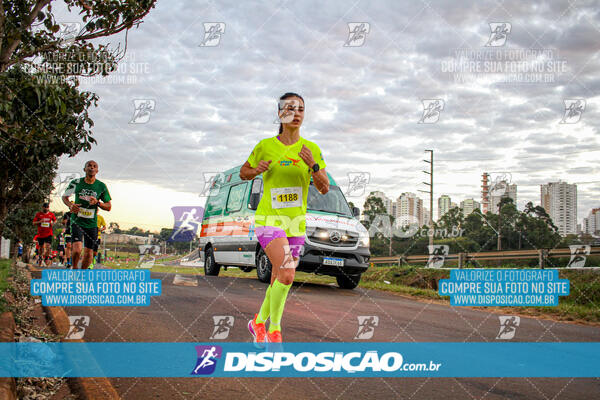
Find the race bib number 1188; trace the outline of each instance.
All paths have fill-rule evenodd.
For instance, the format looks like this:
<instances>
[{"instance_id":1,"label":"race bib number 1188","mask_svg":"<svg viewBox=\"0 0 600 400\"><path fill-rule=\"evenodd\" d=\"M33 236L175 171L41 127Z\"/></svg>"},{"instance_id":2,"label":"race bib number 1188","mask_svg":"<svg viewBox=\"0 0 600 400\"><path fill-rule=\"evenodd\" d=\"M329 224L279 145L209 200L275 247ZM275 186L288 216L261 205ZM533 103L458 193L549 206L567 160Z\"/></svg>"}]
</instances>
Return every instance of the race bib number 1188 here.
<instances>
[{"instance_id":1,"label":"race bib number 1188","mask_svg":"<svg viewBox=\"0 0 600 400\"><path fill-rule=\"evenodd\" d=\"M295 207L302 207L302 187L297 187L273 188L271 190L272 208L277 209Z\"/></svg>"}]
</instances>

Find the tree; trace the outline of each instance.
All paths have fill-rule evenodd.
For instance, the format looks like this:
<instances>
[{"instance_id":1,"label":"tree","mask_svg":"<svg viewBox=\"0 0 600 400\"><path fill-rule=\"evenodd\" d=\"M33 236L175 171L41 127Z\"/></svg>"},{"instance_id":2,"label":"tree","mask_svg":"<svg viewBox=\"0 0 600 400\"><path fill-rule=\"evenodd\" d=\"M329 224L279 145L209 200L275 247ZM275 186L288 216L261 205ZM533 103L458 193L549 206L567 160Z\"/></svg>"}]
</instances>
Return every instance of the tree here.
<instances>
[{"instance_id":1,"label":"tree","mask_svg":"<svg viewBox=\"0 0 600 400\"><path fill-rule=\"evenodd\" d=\"M168 242L171 237L173 233L173 229L171 228L162 228L159 234L159 239L162 241Z\"/></svg>"},{"instance_id":2,"label":"tree","mask_svg":"<svg viewBox=\"0 0 600 400\"><path fill-rule=\"evenodd\" d=\"M0 182L0 235L4 234L6 217L17 207L32 199L32 186L37 192L36 197L47 197L52 189L35 184L39 176L32 177L28 172L37 165L44 165L48 168L41 174L49 174L52 180L56 167L49 168L61 155L73 156L82 150L87 151L95 141L92 136L93 121L89 118L88 109L97 104L98 97L91 92L79 92L77 75L106 75L115 69L119 59L125 52L119 48L112 50L105 45L90 43L91 39L109 36L138 25L143 17L154 7L155 0L97 1L65 0L69 11L79 11L85 25L69 43L65 41L52 12L52 0L20 1L0 0L0 87Z\"/></svg>"},{"instance_id":3,"label":"tree","mask_svg":"<svg viewBox=\"0 0 600 400\"><path fill-rule=\"evenodd\" d=\"M47 57L51 54L71 55L85 53L100 56L114 67L114 63L123 52L109 50L106 45L90 43L91 39L107 37L139 25L143 19L155 5L156 0L126 0L122 1L88 0L65 0L68 10L80 15L85 25L74 34L72 40L66 41L60 26L55 19L52 8L52 0L19 0L15 1L4 0L0 2L0 29L2 33L0 52L0 72L5 72L13 65L30 62L31 58L37 56ZM82 59L83 73L93 73L97 66ZM55 57L61 59L69 61L68 57Z\"/></svg>"},{"instance_id":4,"label":"tree","mask_svg":"<svg viewBox=\"0 0 600 400\"><path fill-rule=\"evenodd\" d=\"M20 240L24 245L24 254L26 254L34 236L37 232L36 227L31 223L36 212L41 211L41 206L43 202L48 200L47 196L52 191L53 185L53 174L48 174L47 170L54 170L58 165L56 158L51 158L46 163L34 165L22 172L23 179L30 183L20 192L21 196L16 198L14 205L10 210L7 210L6 218L2 221L0 219L0 231L3 237L11 239L11 244L14 245ZM0 187L0 192L4 192L6 187Z\"/></svg>"},{"instance_id":5,"label":"tree","mask_svg":"<svg viewBox=\"0 0 600 400\"><path fill-rule=\"evenodd\" d=\"M109 230L113 233L117 233L115 234L122 233L122 232L118 223L116 222L110 222L109 225Z\"/></svg>"},{"instance_id":6,"label":"tree","mask_svg":"<svg viewBox=\"0 0 600 400\"><path fill-rule=\"evenodd\" d=\"M367 197L363 206L366 219L364 222L364 224L368 230L371 224L378 214L381 217L387 216L387 211L383 202L382 199L373 195L374 192L371 192ZM393 217L389 216L390 220L390 224L393 224Z\"/></svg>"},{"instance_id":7,"label":"tree","mask_svg":"<svg viewBox=\"0 0 600 400\"><path fill-rule=\"evenodd\" d=\"M80 93L76 87L68 83L58 84L40 84L21 68L17 66L0 75L0 84L4 89L0 95L0 122L2 120L0 142L0 178L3 184L0 190L0 221L4 221L8 213L24 201L48 197L53 188L51 184L57 165L57 158L65 153L72 156L83 150L88 150L94 142L90 129L93 124L86 109L96 102L97 98L94 94L87 92ZM50 178L50 185L39 185L38 180ZM0 234L3 234L3 224L0 223Z\"/></svg>"},{"instance_id":8,"label":"tree","mask_svg":"<svg viewBox=\"0 0 600 400\"><path fill-rule=\"evenodd\" d=\"M437 223L437 225L450 231L454 228L457 229L461 227L464 221L464 216L460 208L456 207L453 207L441 217Z\"/></svg>"}]
</instances>

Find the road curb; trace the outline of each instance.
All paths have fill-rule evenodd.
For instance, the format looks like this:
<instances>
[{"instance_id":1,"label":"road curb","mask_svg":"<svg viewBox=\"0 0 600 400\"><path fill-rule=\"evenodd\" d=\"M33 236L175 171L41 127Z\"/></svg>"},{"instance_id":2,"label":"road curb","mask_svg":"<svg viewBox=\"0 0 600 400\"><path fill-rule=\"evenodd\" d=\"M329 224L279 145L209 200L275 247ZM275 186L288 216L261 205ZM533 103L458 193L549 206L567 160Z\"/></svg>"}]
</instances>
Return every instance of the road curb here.
<instances>
[{"instance_id":1,"label":"road curb","mask_svg":"<svg viewBox=\"0 0 600 400\"><path fill-rule=\"evenodd\" d=\"M0 342L14 342L14 336L16 325L13 316L11 312L5 312L0 315ZM2 377L0 380L0 399L5 400L17 400L16 391L16 383L14 377Z\"/></svg>"},{"instance_id":2,"label":"road curb","mask_svg":"<svg viewBox=\"0 0 600 400\"><path fill-rule=\"evenodd\" d=\"M119 400L120 397L108 378L104 377L96 377L90 378L74 377L68 379L70 385L80 396L83 400ZM46 317L56 334L61 337L61 341L68 342L80 342L84 343L85 341L81 339L77 339L65 340L70 328L70 323L66 312L62 306L42 306L46 313ZM28 268L32 276L41 278L41 270L40 270L28 264Z\"/></svg>"}]
</instances>

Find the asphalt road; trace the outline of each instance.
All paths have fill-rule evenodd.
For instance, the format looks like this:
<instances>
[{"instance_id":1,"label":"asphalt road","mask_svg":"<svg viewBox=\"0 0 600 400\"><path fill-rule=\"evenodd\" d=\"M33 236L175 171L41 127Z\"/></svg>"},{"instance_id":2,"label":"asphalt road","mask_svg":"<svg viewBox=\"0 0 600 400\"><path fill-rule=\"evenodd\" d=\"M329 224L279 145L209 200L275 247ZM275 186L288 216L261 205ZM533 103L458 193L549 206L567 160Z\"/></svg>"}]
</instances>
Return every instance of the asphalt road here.
<instances>
[{"instance_id":1,"label":"asphalt road","mask_svg":"<svg viewBox=\"0 0 600 400\"><path fill-rule=\"evenodd\" d=\"M600 398L600 378L300 378L110 378L123 399L179 398L226 399L398 399L587 399ZM282 323L285 341L312 342L324 341L429 342L495 342L500 329L499 313L450 306L412 299L381 291L360 289L349 291L326 285L295 283L289 294ZM211 342L214 328L213 316L230 316L235 319L226 341L251 341L245 324L258 310L267 286L254 279L197 276L191 281L185 277L177 278L177 284L173 284L175 275L153 273L151 277L161 279L163 291L161 297L153 297L149 307L66 307L68 315L90 315L90 325L86 330L84 340L91 342ZM556 322L551 320L521 317L513 341L570 342L600 342L600 329L596 326ZM377 316L378 322L370 339L355 339L359 329L358 316Z\"/></svg>"}]
</instances>

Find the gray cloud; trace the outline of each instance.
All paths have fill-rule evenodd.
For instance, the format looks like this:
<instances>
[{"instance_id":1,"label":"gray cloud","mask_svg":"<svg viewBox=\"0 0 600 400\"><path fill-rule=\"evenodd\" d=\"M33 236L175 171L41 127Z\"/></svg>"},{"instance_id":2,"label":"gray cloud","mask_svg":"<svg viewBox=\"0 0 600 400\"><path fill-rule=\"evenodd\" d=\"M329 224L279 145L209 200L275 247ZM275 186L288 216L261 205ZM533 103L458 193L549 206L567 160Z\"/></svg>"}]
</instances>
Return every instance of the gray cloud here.
<instances>
[{"instance_id":1,"label":"gray cloud","mask_svg":"<svg viewBox=\"0 0 600 400\"><path fill-rule=\"evenodd\" d=\"M197 192L202 188L202 173L222 170L243 163L258 140L274 135L279 127L274 122L277 97L286 91L297 91L306 98L306 116L301 134L321 145L330 173L345 180L347 171L371 171L371 190L385 190L394 199L400 192L421 190L424 148L433 148L441 161L436 167L442 188L457 197L479 197L481 172L504 170L521 174L523 185L553 179L594 181L598 171L571 154L597 146L597 127L600 116L592 98L600 92L600 59L592 58L600 49L597 38L600 16L594 1L570 4L556 1L534 4L513 0L501 4L491 1L462 3L376 2L355 4L346 2L261 4L228 1L219 3L159 2L143 24L129 34L128 51L134 63L145 64L151 72L135 74L135 85L103 84L82 86L100 94L100 106L92 111L98 143L91 153L61 160L61 171L77 170L90 155L99 161L104 178L142 181L175 190ZM513 26L504 49L541 47L552 49L568 63L569 71L551 84L481 84L455 82L452 74L442 72L441 61L453 58L455 48L482 49L490 34L488 22L509 21ZM564 98L588 98L586 109L575 133L558 124L564 113ZM421 99L442 98L446 103L438 124L417 124L423 112ZM370 22L370 31L362 47L342 47L348 36L348 22ZM218 47L198 47L204 36L203 22L225 22L226 30ZM156 99L156 108L147 124L130 124L133 114L133 99ZM600 202L597 185L580 185L578 194L580 218ZM539 191L523 186L518 201L539 203ZM472 173L465 183L464 173Z\"/></svg>"}]
</instances>

